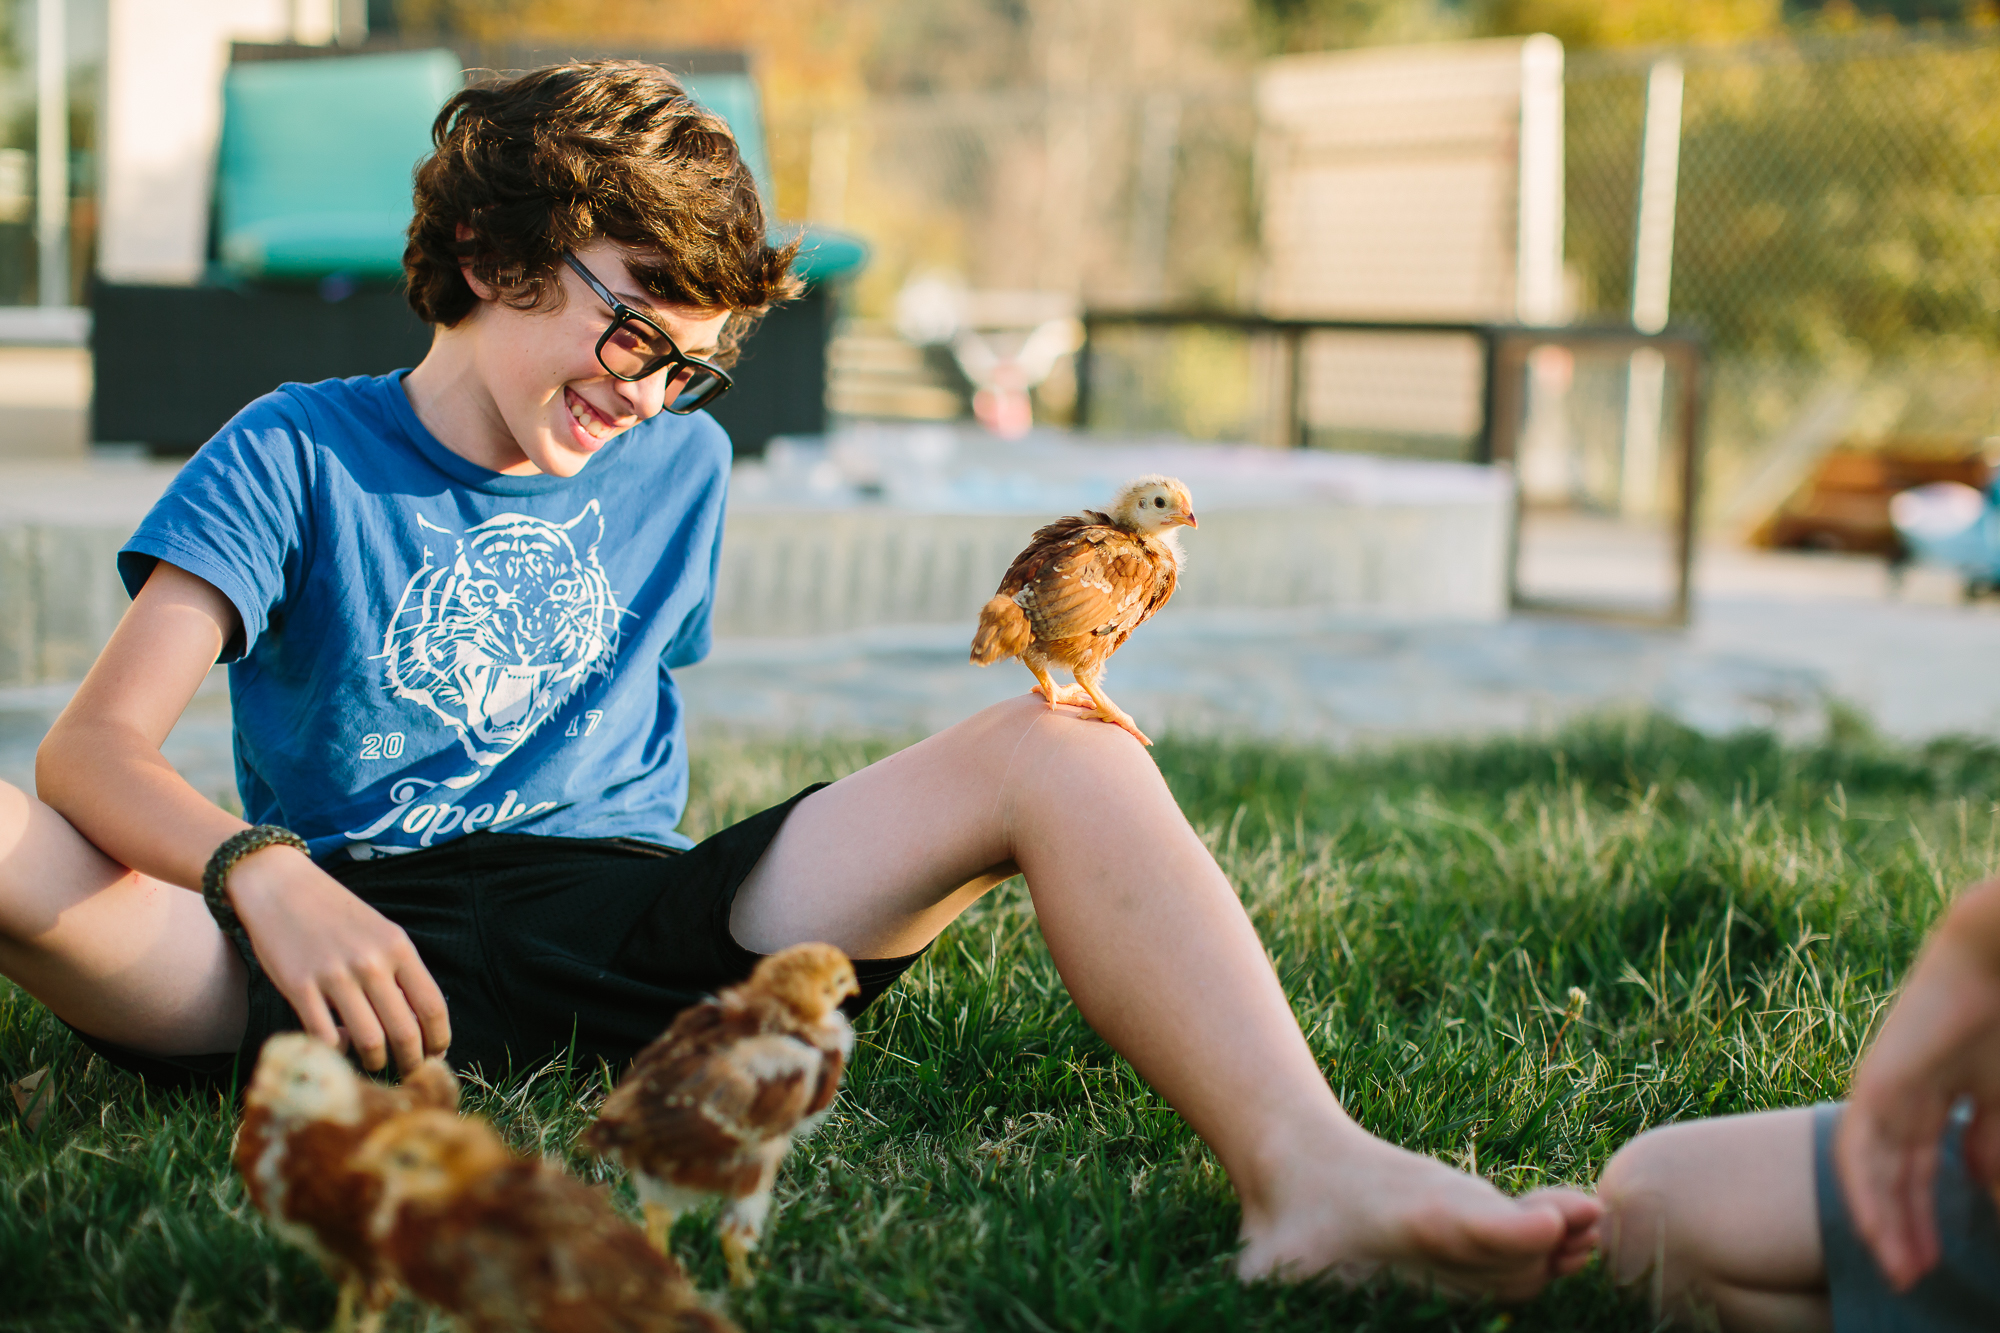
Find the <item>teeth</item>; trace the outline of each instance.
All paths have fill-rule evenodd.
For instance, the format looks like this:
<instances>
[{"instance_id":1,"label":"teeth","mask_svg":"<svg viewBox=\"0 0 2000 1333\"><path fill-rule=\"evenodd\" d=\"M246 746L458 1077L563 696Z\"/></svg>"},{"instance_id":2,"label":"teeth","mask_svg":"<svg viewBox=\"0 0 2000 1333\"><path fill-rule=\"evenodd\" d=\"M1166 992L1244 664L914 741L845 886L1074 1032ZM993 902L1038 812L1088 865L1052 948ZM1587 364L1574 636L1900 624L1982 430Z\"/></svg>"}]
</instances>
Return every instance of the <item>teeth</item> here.
<instances>
[{"instance_id":1,"label":"teeth","mask_svg":"<svg viewBox=\"0 0 2000 1333\"><path fill-rule=\"evenodd\" d=\"M579 401L572 401L569 405L571 416L594 438L600 436L600 428L593 413Z\"/></svg>"}]
</instances>

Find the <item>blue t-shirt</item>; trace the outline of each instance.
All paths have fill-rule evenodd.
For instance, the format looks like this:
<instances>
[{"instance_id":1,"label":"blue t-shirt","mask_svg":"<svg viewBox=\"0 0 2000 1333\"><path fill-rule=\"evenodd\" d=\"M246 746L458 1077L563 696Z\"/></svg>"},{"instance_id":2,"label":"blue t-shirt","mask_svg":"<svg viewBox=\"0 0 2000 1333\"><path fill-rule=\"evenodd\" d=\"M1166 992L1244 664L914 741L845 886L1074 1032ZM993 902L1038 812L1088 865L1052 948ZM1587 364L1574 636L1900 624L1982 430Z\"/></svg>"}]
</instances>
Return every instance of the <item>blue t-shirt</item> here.
<instances>
[{"instance_id":1,"label":"blue t-shirt","mask_svg":"<svg viewBox=\"0 0 2000 1333\"><path fill-rule=\"evenodd\" d=\"M632 837L677 846L688 781L682 708L670 670L706 655L730 457L727 436L707 415L657 415L614 438L574 477L496 475L445 449L415 417L398 374L284 386L247 406L183 468L119 555L120 574L134 595L160 559L213 583L235 606L244 628L220 659L229 662L238 786L247 819L299 832L317 860L402 853L483 829L575 837Z\"/></svg>"}]
</instances>

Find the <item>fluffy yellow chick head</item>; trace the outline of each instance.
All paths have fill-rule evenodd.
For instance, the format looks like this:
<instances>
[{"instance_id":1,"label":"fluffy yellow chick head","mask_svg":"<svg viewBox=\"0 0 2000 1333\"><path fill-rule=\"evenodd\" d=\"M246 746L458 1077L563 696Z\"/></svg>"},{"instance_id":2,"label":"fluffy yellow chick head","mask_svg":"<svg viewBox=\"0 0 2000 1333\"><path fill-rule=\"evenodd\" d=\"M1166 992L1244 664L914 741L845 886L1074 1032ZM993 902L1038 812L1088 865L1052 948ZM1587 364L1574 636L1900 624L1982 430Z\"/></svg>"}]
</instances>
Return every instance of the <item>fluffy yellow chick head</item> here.
<instances>
[{"instance_id":1,"label":"fluffy yellow chick head","mask_svg":"<svg viewBox=\"0 0 2000 1333\"><path fill-rule=\"evenodd\" d=\"M851 962L842 951L828 943L806 943L785 948L760 961L747 984L780 1000L804 1019L817 1022L826 1018L847 996L859 994L860 988Z\"/></svg>"},{"instance_id":2,"label":"fluffy yellow chick head","mask_svg":"<svg viewBox=\"0 0 2000 1333\"><path fill-rule=\"evenodd\" d=\"M510 1163L513 1155L486 1122L461 1117L446 1110L428 1109L408 1112L391 1118L367 1136L350 1160L353 1169L381 1178L385 1207L406 1200L429 1200L451 1197L482 1176Z\"/></svg>"},{"instance_id":3,"label":"fluffy yellow chick head","mask_svg":"<svg viewBox=\"0 0 2000 1333\"><path fill-rule=\"evenodd\" d=\"M265 1108L282 1120L323 1120L352 1124L361 1117L362 1097L359 1077L338 1050L302 1031L276 1034L264 1043L246 1098L248 1106Z\"/></svg>"},{"instance_id":4,"label":"fluffy yellow chick head","mask_svg":"<svg viewBox=\"0 0 2000 1333\"><path fill-rule=\"evenodd\" d=\"M1177 479L1161 475L1148 475L1129 483L1118 493L1110 516L1122 526L1141 533L1152 535L1164 534L1179 526L1198 527L1187 487Z\"/></svg>"}]
</instances>

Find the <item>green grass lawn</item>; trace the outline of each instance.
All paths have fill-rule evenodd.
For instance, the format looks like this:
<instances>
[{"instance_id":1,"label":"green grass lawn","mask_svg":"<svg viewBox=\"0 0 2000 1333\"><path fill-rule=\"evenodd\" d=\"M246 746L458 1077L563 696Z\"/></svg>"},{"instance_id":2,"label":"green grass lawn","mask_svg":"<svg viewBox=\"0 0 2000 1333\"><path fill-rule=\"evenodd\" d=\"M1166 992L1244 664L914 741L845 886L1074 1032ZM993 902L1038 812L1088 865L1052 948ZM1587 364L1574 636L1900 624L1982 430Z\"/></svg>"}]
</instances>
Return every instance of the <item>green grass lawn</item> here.
<instances>
[{"instance_id":1,"label":"green grass lawn","mask_svg":"<svg viewBox=\"0 0 2000 1333\"><path fill-rule=\"evenodd\" d=\"M1902 970L1949 895L1994 864L2000 749L1970 741L1899 749L1848 723L1821 745L1791 750L1760 734L1710 741L1663 721L1604 721L1545 739L1436 744L1351 756L1265 746L1163 742L1155 752L1179 799L1244 897L1329 1079L1358 1120L1379 1134L1523 1189L1547 1182L1588 1183L1617 1146L1645 1127L1678 1118L1835 1098ZM1029 898L1017 881L980 903L860 1024L862 1044L835 1117L787 1165L757 1287L729 1307L746 1329L1650 1329L1654 1321L1590 1269L1517 1311L1446 1305L1416 1290L1241 1289L1228 1275L1237 1215L1225 1178L1197 1140L1075 1016L1039 939ZM0 1082L49 1066L54 1098L37 1130L0 1098L0 1330L320 1328L331 1318L334 1288L255 1217L225 1162L233 1118L216 1102L161 1096L90 1058L44 1010L0 981ZM698 835L886 752L879 744L711 745L698 755L688 830ZM549 1071L470 1098L523 1148L564 1154L603 1090L599 1070ZM722 1261L707 1217L679 1223L675 1246L706 1287L722 1286ZM1555 1043L1571 986L1590 997L1582 1017ZM402 1305L390 1328L443 1326Z\"/></svg>"}]
</instances>

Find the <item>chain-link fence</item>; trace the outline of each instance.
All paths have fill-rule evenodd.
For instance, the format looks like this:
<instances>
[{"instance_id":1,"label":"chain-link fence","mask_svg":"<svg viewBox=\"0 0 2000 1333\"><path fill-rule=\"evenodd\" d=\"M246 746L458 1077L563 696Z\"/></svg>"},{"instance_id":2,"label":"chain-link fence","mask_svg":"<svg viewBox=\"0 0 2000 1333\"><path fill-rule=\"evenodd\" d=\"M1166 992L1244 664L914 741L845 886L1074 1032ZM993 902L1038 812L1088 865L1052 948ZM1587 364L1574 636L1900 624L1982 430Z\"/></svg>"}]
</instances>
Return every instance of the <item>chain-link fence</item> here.
<instances>
[{"instance_id":1,"label":"chain-link fence","mask_svg":"<svg viewBox=\"0 0 2000 1333\"><path fill-rule=\"evenodd\" d=\"M1706 329L1713 353L1709 401L1710 519L1734 525L1755 518L1796 475L1797 460L1842 437L1975 442L2000 430L2000 101L2000 38L1977 33L1951 37L1862 37L1772 46L1674 51L1685 72L1671 291L1671 317ZM1617 318L1630 312L1640 151L1648 68L1657 55L1572 57L1566 82L1566 248L1581 317Z\"/></svg>"}]
</instances>

